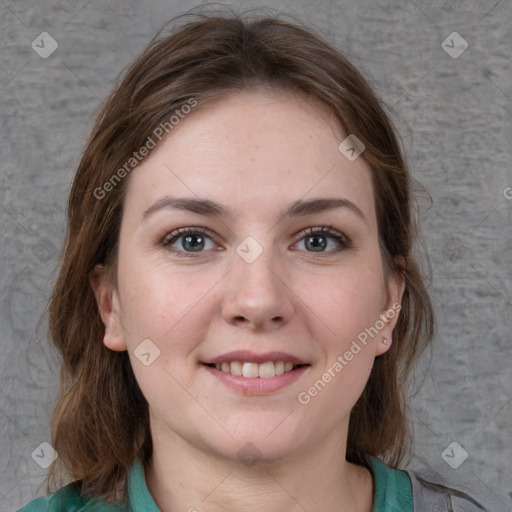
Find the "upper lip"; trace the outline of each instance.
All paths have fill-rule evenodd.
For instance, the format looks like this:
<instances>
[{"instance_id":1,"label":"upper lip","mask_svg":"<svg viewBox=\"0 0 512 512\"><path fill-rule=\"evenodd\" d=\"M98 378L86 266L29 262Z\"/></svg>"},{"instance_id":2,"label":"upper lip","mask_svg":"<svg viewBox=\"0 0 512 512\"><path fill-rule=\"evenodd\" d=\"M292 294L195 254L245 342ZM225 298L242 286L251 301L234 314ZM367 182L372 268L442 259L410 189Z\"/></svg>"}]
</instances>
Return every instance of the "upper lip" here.
<instances>
[{"instance_id":1,"label":"upper lip","mask_svg":"<svg viewBox=\"0 0 512 512\"><path fill-rule=\"evenodd\" d=\"M277 351L261 353L256 353L246 350L242 350L240 351L233 351L202 362L205 364L221 364L225 362L239 361L246 362L251 362L260 364L271 361L278 361L291 362L297 365L309 364L295 356L285 352L279 352Z\"/></svg>"}]
</instances>

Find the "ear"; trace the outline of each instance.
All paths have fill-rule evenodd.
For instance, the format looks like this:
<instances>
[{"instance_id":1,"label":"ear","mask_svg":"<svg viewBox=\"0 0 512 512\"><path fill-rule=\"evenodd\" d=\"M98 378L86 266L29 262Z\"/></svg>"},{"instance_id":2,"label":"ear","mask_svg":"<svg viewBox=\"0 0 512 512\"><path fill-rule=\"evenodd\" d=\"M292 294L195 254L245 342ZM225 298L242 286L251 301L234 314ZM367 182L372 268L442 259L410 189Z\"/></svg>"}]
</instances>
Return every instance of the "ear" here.
<instances>
[{"instance_id":1,"label":"ear","mask_svg":"<svg viewBox=\"0 0 512 512\"><path fill-rule=\"evenodd\" d=\"M96 300L101 318L105 326L105 332L103 342L106 347L114 351L123 351L127 349L125 341L124 332L121 321L121 314L118 295L117 291L108 277L107 271L103 265L97 265L91 272L89 276L90 285L93 290Z\"/></svg>"},{"instance_id":2,"label":"ear","mask_svg":"<svg viewBox=\"0 0 512 512\"><path fill-rule=\"evenodd\" d=\"M397 257L395 260L398 264L401 270L394 270L391 275L387 278L383 300L384 304L379 318L384 325L379 331L379 335L376 342L375 356L383 355L391 347L393 331L397 323L401 308L401 302L405 287L405 273L402 271L405 270L406 263L404 257Z\"/></svg>"}]
</instances>

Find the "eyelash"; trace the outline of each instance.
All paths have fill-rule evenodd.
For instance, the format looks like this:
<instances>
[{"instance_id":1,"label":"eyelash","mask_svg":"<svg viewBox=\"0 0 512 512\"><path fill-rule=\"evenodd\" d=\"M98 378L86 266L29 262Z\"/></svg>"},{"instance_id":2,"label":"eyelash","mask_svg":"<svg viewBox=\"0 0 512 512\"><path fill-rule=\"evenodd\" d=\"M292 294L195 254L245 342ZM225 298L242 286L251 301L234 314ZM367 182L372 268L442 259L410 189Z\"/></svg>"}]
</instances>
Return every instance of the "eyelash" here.
<instances>
[{"instance_id":1,"label":"eyelash","mask_svg":"<svg viewBox=\"0 0 512 512\"><path fill-rule=\"evenodd\" d=\"M183 237L191 234L196 235L204 235L215 242L215 236L209 230L199 227L187 227L185 228L180 228L169 233L161 240L161 245L180 256L187 257L197 257L205 251L189 252L174 249L170 246L178 240ZM329 254L338 253L344 250L349 249L352 245L351 241L348 237L332 228L332 226L320 226L318 227L311 227L301 232L301 237L296 244L309 236L320 235L336 240L339 245L336 249L317 253L313 251L305 251L314 254Z\"/></svg>"}]
</instances>

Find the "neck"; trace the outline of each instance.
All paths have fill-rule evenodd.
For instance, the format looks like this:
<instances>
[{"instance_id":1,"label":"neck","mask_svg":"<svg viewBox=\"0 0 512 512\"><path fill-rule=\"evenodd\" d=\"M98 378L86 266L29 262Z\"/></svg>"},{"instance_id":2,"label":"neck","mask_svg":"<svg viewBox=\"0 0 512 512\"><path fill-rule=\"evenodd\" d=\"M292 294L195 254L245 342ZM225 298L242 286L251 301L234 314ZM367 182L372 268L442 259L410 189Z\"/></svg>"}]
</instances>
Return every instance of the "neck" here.
<instances>
[{"instance_id":1,"label":"neck","mask_svg":"<svg viewBox=\"0 0 512 512\"><path fill-rule=\"evenodd\" d=\"M251 468L236 460L224 458L192 445L177 435L167 437L153 436L153 456L149 465L144 469L148 488L162 512L180 511L201 512L261 511L272 512L300 512L318 510L329 512L370 512L373 504L373 485L370 471L345 461L345 445L334 439L328 439L319 446L313 447L285 460L275 461L260 461Z\"/></svg>"}]
</instances>

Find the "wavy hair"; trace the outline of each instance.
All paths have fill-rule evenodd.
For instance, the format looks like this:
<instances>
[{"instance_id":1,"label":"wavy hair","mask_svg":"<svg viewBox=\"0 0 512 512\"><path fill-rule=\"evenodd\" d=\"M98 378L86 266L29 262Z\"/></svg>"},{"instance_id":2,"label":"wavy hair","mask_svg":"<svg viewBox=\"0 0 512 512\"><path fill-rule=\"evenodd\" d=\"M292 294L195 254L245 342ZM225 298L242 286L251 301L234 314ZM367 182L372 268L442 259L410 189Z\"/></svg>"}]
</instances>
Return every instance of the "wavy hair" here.
<instances>
[{"instance_id":1,"label":"wavy hair","mask_svg":"<svg viewBox=\"0 0 512 512\"><path fill-rule=\"evenodd\" d=\"M354 134L367 146L362 156L371 168L382 257L386 273L400 272L406 275L401 311L389 351L376 359L364 391L351 412L346 460L368 467L367 455L376 455L395 468L409 452L411 438L406 417L407 378L416 360L433 338L434 322L432 306L413 252L417 226L412 205L412 181L391 120L361 73L333 46L301 24L274 17L243 17L237 14L196 15L169 35L158 34L115 86L95 120L72 185L67 208L67 230L62 253L60 270L49 304L50 339L61 354L60 389L51 424L53 446L60 455L48 474L48 491L63 474L79 483L82 493L110 500L125 496L128 471L138 457L147 464L152 454L148 405L134 377L127 353L111 351L103 345L104 328L88 276L98 264L107 267L114 282L120 226L129 176L111 186L106 185L146 142L150 135L193 98L199 106L234 92L267 86L299 94L326 106L346 133Z\"/></svg>"}]
</instances>

